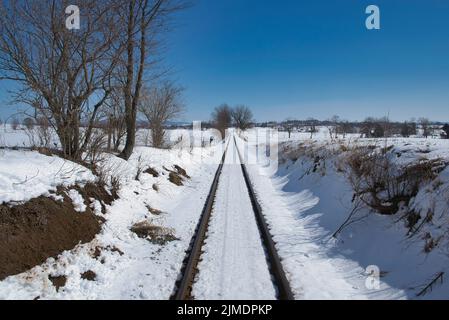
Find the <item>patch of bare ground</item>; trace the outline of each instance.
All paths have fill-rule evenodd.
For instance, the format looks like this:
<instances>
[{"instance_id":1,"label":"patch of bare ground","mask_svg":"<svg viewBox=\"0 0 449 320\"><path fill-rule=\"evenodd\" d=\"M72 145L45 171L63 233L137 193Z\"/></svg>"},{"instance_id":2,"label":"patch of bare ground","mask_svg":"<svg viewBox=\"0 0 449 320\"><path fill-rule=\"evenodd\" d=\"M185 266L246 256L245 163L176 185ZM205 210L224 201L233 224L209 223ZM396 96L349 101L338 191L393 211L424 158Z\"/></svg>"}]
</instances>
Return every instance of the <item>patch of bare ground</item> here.
<instances>
[{"instance_id":1,"label":"patch of bare ground","mask_svg":"<svg viewBox=\"0 0 449 320\"><path fill-rule=\"evenodd\" d=\"M164 245L170 242L179 240L174 234L174 229L165 228L160 226L157 226L148 221L144 221L135 224L131 227L131 231L135 233L140 238L149 240L152 243L158 245Z\"/></svg>"},{"instance_id":2,"label":"patch of bare ground","mask_svg":"<svg viewBox=\"0 0 449 320\"><path fill-rule=\"evenodd\" d=\"M152 167L148 168L148 169L144 171L144 173L152 175L154 178L158 178L159 177L159 173L154 169Z\"/></svg>"},{"instance_id":3,"label":"patch of bare ground","mask_svg":"<svg viewBox=\"0 0 449 320\"><path fill-rule=\"evenodd\" d=\"M106 191L106 189L98 186L98 185L92 183L88 183L82 188L78 186L74 187L83 197L85 200L85 205L88 206L88 203L89 199L95 199L100 201L101 206L101 210L103 214L106 214L106 205L110 206L113 202L116 199Z\"/></svg>"},{"instance_id":4,"label":"patch of bare ground","mask_svg":"<svg viewBox=\"0 0 449 320\"><path fill-rule=\"evenodd\" d=\"M96 259L99 260L100 260L103 251L109 251L114 253L118 253L121 256L125 255L124 254L120 249L114 246L110 246L104 247L100 246L96 246L91 253L91 256Z\"/></svg>"},{"instance_id":5,"label":"patch of bare ground","mask_svg":"<svg viewBox=\"0 0 449 320\"><path fill-rule=\"evenodd\" d=\"M66 276L57 276L55 277L50 275L48 278L52 283L54 287L55 287L57 292L59 292L59 289L65 287L67 280Z\"/></svg>"},{"instance_id":6,"label":"patch of bare ground","mask_svg":"<svg viewBox=\"0 0 449 320\"><path fill-rule=\"evenodd\" d=\"M81 243L88 243L92 241L101 229L102 219L94 214L88 205L86 211L82 213L75 211L72 201L66 194L64 188L58 188L57 194L62 197L62 200L57 200L52 197L43 196L31 200L23 204L12 206L5 204L0 205L0 281L9 276L19 274L45 262L49 257L56 257L64 251L72 249ZM93 198L100 201L103 206L112 202L111 198L103 188L88 183L84 188L75 187L83 196L86 202Z\"/></svg>"},{"instance_id":7,"label":"patch of bare ground","mask_svg":"<svg viewBox=\"0 0 449 320\"><path fill-rule=\"evenodd\" d=\"M186 179L190 179L190 177L187 173L186 170L177 165L175 165L174 168L174 170L170 170L164 167L165 170L169 172L169 181L174 184L178 186L183 186L184 184L184 180Z\"/></svg>"},{"instance_id":8,"label":"patch of bare ground","mask_svg":"<svg viewBox=\"0 0 449 320\"><path fill-rule=\"evenodd\" d=\"M91 281L95 281L97 276L96 273L91 270L89 270L87 271L82 274L81 275L81 279Z\"/></svg>"}]
</instances>

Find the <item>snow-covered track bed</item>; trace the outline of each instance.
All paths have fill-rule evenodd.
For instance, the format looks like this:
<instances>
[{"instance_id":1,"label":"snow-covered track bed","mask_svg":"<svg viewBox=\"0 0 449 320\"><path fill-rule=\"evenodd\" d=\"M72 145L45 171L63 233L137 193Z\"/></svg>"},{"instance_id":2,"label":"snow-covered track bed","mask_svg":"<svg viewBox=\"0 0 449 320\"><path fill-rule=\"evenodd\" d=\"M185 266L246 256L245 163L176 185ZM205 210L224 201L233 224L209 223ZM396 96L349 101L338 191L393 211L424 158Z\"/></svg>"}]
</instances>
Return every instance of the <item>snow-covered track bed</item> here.
<instances>
[{"instance_id":1,"label":"snow-covered track bed","mask_svg":"<svg viewBox=\"0 0 449 320\"><path fill-rule=\"evenodd\" d=\"M180 280L177 284L175 293L172 298L176 300L204 299L267 299L292 300L294 297L283 270L282 265L250 181L235 140L231 138L221 163L218 169L203 211L202 217L192 241L191 249L186 257Z\"/></svg>"}]
</instances>

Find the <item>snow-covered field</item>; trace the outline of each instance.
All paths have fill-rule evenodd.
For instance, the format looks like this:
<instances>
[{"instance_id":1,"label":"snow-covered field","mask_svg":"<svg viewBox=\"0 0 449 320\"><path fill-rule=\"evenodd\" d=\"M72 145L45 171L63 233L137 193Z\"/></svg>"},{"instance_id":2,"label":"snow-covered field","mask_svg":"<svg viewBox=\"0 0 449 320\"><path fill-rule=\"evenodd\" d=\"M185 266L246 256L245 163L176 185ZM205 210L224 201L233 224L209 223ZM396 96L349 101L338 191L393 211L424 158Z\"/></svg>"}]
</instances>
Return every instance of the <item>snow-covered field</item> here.
<instances>
[{"instance_id":1,"label":"snow-covered field","mask_svg":"<svg viewBox=\"0 0 449 320\"><path fill-rule=\"evenodd\" d=\"M416 195L393 216L381 215L363 207L357 215L361 218L343 230L336 239L331 236L346 219L354 206L354 191L344 171L348 153L353 147L375 145L379 149L385 148L392 161L403 166L425 159L441 159L449 164L449 140L410 138L394 138L386 140L359 139L356 135L332 141L323 127L311 140L308 133L294 133L290 139L286 133L279 133L278 157L266 158L264 140L269 135L264 129L250 130L237 139L238 148L250 158L259 160L248 164L248 171L277 246L286 274L297 299L449 299L449 284L438 281L420 296L416 296L439 274L448 272L449 196L449 168L444 168L433 181L422 183ZM120 181L119 198L107 210L102 230L91 243L80 245L22 274L9 277L0 282L0 299L162 299L168 299L173 292L190 241L196 227L225 145L217 142L209 146L211 132L205 132L198 145L192 144L189 137L197 135L185 130L175 130L171 140L177 142L177 148L161 150L144 146L147 133L142 132L139 145L129 162L111 155L105 156L100 166L107 181ZM235 150L231 148L220 182L214 211L194 293L197 298L246 299L273 298L274 294L248 199ZM5 149L0 151L0 202L15 205L42 195L47 196L59 186L81 185L99 179L82 166L59 158L30 151ZM143 221L170 231L177 240L159 244L140 238L129 229ZM13 131L5 127L0 133L0 146L30 146L23 130ZM424 223L414 237L410 237L401 214L412 211L420 215ZM181 187L169 182L169 172L177 165L186 170L191 179L185 178ZM84 209L79 193L72 191L69 195L81 215ZM66 276L66 285L56 290L49 277ZM87 271L94 271L95 282L81 276ZM150 167L160 175L143 172Z\"/></svg>"}]
</instances>

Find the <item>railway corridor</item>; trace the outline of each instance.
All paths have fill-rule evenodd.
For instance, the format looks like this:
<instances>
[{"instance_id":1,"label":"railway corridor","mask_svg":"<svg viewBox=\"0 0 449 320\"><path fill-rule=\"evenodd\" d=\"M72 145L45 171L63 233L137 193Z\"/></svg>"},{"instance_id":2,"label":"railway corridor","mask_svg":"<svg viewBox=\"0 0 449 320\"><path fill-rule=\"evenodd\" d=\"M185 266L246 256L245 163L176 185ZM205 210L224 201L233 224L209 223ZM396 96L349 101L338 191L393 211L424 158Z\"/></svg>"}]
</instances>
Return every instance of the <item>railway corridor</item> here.
<instances>
[{"instance_id":1,"label":"railway corridor","mask_svg":"<svg viewBox=\"0 0 449 320\"><path fill-rule=\"evenodd\" d=\"M198 273L193 287L192 296L198 300L206 299L225 300L232 299L243 300L247 299L256 300L276 300L276 292L266 259L266 255L247 188L237 152L236 144L231 140L225 160L223 169L219 183L211 218L201 260L198 266Z\"/></svg>"}]
</instances>

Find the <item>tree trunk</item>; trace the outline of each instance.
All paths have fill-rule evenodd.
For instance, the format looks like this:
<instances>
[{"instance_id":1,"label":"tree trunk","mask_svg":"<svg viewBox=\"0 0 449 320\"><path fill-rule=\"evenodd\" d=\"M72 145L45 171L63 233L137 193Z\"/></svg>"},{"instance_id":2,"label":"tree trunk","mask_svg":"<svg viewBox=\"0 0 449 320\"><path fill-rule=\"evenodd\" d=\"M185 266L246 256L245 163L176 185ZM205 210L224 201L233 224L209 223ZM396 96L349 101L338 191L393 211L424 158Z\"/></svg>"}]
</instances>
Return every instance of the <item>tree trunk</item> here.
<instances>
[{"instance_id":1,"label":"tree trunk","mask_svg":"<svg viewBox=\"0 0 449 320\"><path fill-rule=\"evenodd\" d=\"M165 133L163 127L159 125L152 127L152 143L153 147L158 148L162 148L164 144L164 139Z\"/></svg>"}]
</instances>

